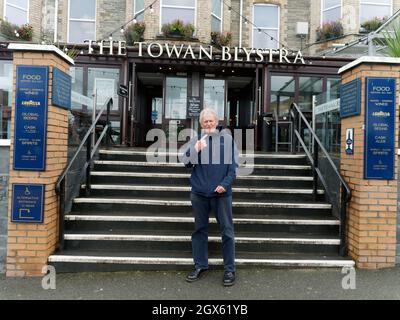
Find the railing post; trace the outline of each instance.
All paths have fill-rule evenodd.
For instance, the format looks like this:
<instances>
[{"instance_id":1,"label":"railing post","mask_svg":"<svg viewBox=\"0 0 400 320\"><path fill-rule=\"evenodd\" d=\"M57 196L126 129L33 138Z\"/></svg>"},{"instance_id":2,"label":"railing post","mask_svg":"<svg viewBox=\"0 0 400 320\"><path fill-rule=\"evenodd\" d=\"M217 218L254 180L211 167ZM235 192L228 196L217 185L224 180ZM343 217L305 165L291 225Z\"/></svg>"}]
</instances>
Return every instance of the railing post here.
<instances>
[{"instance_id":1,"label":"railing post","mask_svg":"<svg viewBox=\"0 0 400 320\"><path fill-rule=\"evenodd\" d=\"M65 243L64 242L65 219L65 192L66 178L64 177L60 183L59 205L59 249L62 251L64 248Z\"/></svg>"},{"instance_id":2,"label":"railing post","mask_svg":"<svg viewBox=\"0 0 400 320\"><path fill-rule=\"evenodd\" d=\"M317 201L318 183L318 175L316 170L318 167L318 144L316 143L314 144L313 153L313 193L314 201Z\"/></svg>"},{"instance_id":3,"label":"railing post","mask_svg":"<svg viewBox=\"0 0 400 320\"><path fill-rule=\"evenodd\" d=\"M106 135L106 147L109 147L110 142L111 128L110 122L109 119L110 112L111 100L109 100L107 104L106 122L106 125L108 125L108 127Z\"/></svg>"},{"instance_id":4,"label":"railing post","mask_svg":"<svg viewBox=\"0 0 400 320\"><path fill-rule=\"evenodd\" d=\"M298 128L298 133L303 140L304 140L302 136L301 135L301 125L302 119L299 113L298 116L298 125L297 130ZM299 142L298 147L298 152L302 151L300 150L301 146Z\"/></svg>"},{"instance_id":5,"label":"railing post","mask_svg":"<svg viewBox=\"0 0 400 320\"><path fill-rule=\"evenodd\" d=\"M346 204L347 191L343 184L341 184L341 195L340 200L341 198L340 209L340 241L339 254L342 256L347 256L347 252L346 233L346 229L347 209L347 202Z\"/></svg>"},{"instance_id":6,"label":"railing post","mask_svg":"<svg viewBox=\"0 0 400 320\"><path fill-rule=\"evenodd\" d=\"M87 140L87 145L86 164L87 165L86 172L86 177L85 190L86 196L89 196L90 194L91 185L90 184L90 173L91 167L90 169L91 155L91 150L92 146L91 144L92 140L90 136L92 134L91 132Z\"/></svg>"},{"instance_id":7,"label":"railing post","mask_svg":"<svg viewBox=\"0 0 400 320\"><path fill-rule=\"evenodd\" d=\"M292 108L291 116L292 115L293 115L292 118L292 153L296 153L297 137L295 133L295 132L297 128L297 118L296 120L297 110L294 108Z\"/></svg>"}]
</instances>

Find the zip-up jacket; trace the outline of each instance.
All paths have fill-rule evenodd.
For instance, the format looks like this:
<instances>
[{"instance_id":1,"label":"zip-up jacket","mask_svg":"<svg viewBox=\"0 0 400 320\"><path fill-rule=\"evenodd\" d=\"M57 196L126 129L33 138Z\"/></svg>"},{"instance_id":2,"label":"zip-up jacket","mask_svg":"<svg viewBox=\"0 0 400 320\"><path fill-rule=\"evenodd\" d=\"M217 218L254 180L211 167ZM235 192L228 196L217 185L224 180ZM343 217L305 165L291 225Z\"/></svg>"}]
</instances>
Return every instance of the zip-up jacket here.
<instances>
[{"instance_id":1,"label":"zip-up jacket","mask_svg":"<svg viewBox=\"0 0 400 320\"><path fill-rule=\"evenodd\" d=\"M212 134L208 135L205 139L207 145L204 149L197 153L194 146L198 140L197 136L189 142L189 147L185 153L184 163L187 168L193 168L190 180L193 193L207 197L220 197L232 195L232 184L236 177L237 159L238 154L233 137L220 127ZM214 191L218 186L221 186L227 191L223 193L218 193ZM202 138L205 137L203 133Z\"/></svg>"}]
</instances>

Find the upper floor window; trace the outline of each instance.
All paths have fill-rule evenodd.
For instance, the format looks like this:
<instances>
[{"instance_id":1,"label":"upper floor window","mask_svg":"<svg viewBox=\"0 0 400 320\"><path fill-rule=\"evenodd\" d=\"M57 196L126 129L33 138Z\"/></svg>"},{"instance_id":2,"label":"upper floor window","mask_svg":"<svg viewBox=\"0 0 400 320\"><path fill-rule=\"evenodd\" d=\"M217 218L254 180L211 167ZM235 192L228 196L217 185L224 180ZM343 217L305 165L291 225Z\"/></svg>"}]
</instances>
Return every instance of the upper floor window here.
<instances>
[{"instance_id":1,"label":"upper floor window","mask_svg":"<svg viewBox=\"0 0 400 320\"><path fill-rule=\"evenodd\" d=\"M21 25L25 24L29 22L28 16L29 0L6 0L5 5L4 18L11 23L19 25Z\"/></svg>"},{"instance_id":2,"label":"upper floor window","mask_svg":"<svg viewBox=\"0 0 400 320\"><path fill-rule=\"evenodd\" d=\"M185 23L190 23L195 25L196 7L196 0L162 0L161 7L161 25L165 24L177 19L181 20Z\"/></svg>"},{"instance_id":3,"label":"upper floor window","mask_svg":"<svg viewBox=\"0 0 400 320\"><path fill-rule=\"evenodd\" d=\"M212 0L211 22L211 31L214 32L221 32L222 30L222 0Z\"/></svg>"},{"instance_id":4,"label":"upper floor window","mask_svg":"<svg viewBox=\"0 0 400 320\"><path fill-rule=\"evenodd\" d=\"M253 24L253 48L267 48L276 49L280 46L278 44L279 38L279 24L280 10L279 6L275 5L267 4L255 4L253 7Z\"/></svg>"},{"instance_id":5,"label":"upper floor window","mask_svg":"<svg viewBox=\"0 0 400 320\"><path fill-rule=\"evenodd\" d=\"M392 12L392 0L360 0L360 23L376 18L383 18L391 16Z\"/></svg>"},{"instance_id":6,"label":"upper floor window","mask_svg":"<svg viewBox=\"0 0 400 320\"><path fill-rule=\"evenodd\" d=\"M135 0L134 3L134 15L136 20L139 21L144 21L144 10L145 6L144 4L144 0Z\"/></svg>"},{"instance_id":7,"label":"upper floor window","mask_svg":"<svg viewBox=\"0 0 400 320\"><path fill-rule=\"evenodd\" d=\"M321 16L321 25L326 23L333 22L334 22L341 19L342 15L342 0L322 0L321 11L322 9Z\"/></svg>"},{"instance_id":8,"label":"upper floor window","mask_svg":"<svg viewBox=\"0 0 400 320\"><path fill-rule=\"evenodd\" d=\"M87 0L83 1L79 0L69 0L69 19L68 38L68 42L77 43L82 43L86 40L95 40L96 20L96 0Z\"/></svg>"}]
</instances>

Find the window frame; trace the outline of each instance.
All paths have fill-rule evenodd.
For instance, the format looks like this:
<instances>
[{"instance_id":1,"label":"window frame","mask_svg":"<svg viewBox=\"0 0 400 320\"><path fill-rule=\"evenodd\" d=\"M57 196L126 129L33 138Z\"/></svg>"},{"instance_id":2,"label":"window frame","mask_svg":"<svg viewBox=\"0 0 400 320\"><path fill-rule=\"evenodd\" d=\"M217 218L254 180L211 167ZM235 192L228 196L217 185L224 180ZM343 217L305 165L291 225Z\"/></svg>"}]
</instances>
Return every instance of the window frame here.
<instances>
[{"instance_id":1,"label":"window frame","mask_svg":"<svg viewBox=\"0 0 400 320\"><path fill-rule=\"evenodd\" d=\"M223 28L223 0L218 0L220 1L221 9L221 16L219 17L211 11L211 16L219 20L220 22L220 28L219 32L222 32ZM212 22L211 23L211 28L212 26ZM211 30L212 32L212 27ZM212 19L210 20L212 21Z\"/></svg>"},{"instance_id":2,"label":"window frame","mask_svg":"<svg viewBox=\"0 0 400 320\"><path fill-rule=\"evenodd\" d=\"M90 40L96 40L97 26L97 0L93 0L95 1L95 5L94 20L84 19L80 19L72 18L70 17L71 13L70 11L71 9L71 1L73 0L68 0L68 12L67 31L67 43L71 43L70 40L70 21L87 22L93 22L94 24L94 35L95 39L87 39Z\"/></svg>"},{"instance_id":3,"label":"window frame","mask_svg":"<svg viewBox=\"0 0 400 320\"><path fill-rule=\"evenodd\" d=\"M339 7L340 7L340 16L339 20L341 20L343 17L343 0L340 1L340 5L332 6L324 9L323 5L324 1L325 0L321 0L321 6L320 23L321 28L325 22L324 23L323 17L323 13L330 10L335 9Z\"/></svg>"},{"instance_id":4,"label":"window frame","mask_svg":"<svg viewBox=\"0 0 400 320\"><path fill-rule=\"evenodd\" d=\"M3 19L6 20L7 12L7 5L8 5L14 8L21 10L26 11L26 22L21 25L28 24L29 22L29 15L30 9L29 11L30 4L30 0L27 0L27 7L26 9L15 5L13 4L8 3L8 1L6 0L4 1L3 14ZM14 24L16 24L8 19L7 19L8 23L9 22Z\"/></svg>"},{"instance_id":5,"label":"window frame","mask_svg":"<svg viewBox=\"0 0 400 320\"><path fill-rule=\"evenodd\" d=\"M164 1L166 0L160 0L160 9L159 18L160 16L159 23L159 31L161 34L162 24L162 14L163 8L183 9L194 9L194 20L193 24L195 29L197 28L197 8L198 0L194 0L195 2L194 7L183 6L165 5L164 6Z\"/></svg>"},{"instance_id":6,"label":"window frame","mask_svg":"<svg viewBox=\"0 0 400 320\"><path fill-rule=\"evenodd\" d=\"M280 35L280 16L281 10L280 5L274 4L255 3L253 4L252 13L253 20L254 22L255 12L255 8L258 6L265 6L276 7L277 9L278 23L278 27L276 28L266 28L258 26L256 28L253 24L251 27L252 32L251 33L251 47L254 48L259 48L254 46L254 32L258 32L258 29L265 30L272 30L277 31L277 38L275 41L277 46L274 48L270 48L273 49L279 49Z\"/></svg>"},{"instance_id":7,"label":"window frame","mask_svg":"<svg viewBox=\"0 0 400 320\"><path fill-rule=\"evenodd\" d=\"M390 9L390 11L388 17L392 16L393 14L393 0L390 0L390 4L385 4L377 3L373 1L364 0L360 0L359 5L359 22L360 26L362 24L361 19L361 6L364 5L371 5L385 7L389 7Z\"/></svg>"}]
</instances>

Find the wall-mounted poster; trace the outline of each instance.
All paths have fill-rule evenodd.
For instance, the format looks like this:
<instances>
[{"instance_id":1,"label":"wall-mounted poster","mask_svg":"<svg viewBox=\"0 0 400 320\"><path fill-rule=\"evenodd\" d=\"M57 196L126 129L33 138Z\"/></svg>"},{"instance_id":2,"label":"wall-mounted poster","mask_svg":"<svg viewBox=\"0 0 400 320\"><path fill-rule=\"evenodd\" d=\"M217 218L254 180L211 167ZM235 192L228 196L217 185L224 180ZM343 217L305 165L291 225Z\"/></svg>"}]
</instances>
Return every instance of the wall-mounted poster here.
<instances>
[{"instance_id":1,"label":"wall-mounted poster","mask_svg":"<svg viewBox=\"0 0 400 320\"><path fill-rule=\"evenodd\" d=\"M48 97L48 76L49 68L46 66L17 65L16 74L15 116L14 137L14 149L13 166L14 170L44 171L46 160L46 143L47 121Z\"/></svg>"},{"instance_id":2,"label":"wall-mounted poster","mask_svg":"<svg viewBox=\"0 0 400 320\"><path fill-rule=\"evenodd\" d=\"M364 179L394 179L395 135L395 118L396 114L395 107L396 82L395 78L390 78L366 77L365 100L365 143L364 166Z\"/></svg>"}]
</instances>

